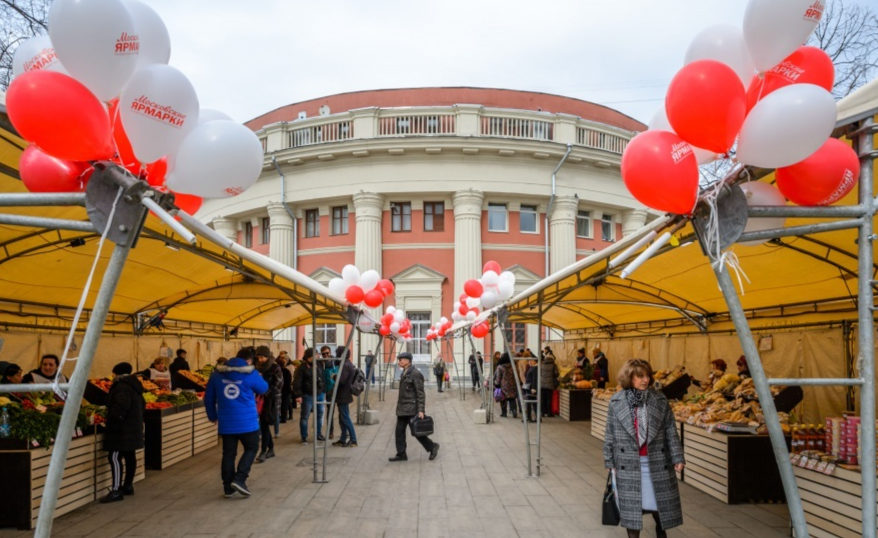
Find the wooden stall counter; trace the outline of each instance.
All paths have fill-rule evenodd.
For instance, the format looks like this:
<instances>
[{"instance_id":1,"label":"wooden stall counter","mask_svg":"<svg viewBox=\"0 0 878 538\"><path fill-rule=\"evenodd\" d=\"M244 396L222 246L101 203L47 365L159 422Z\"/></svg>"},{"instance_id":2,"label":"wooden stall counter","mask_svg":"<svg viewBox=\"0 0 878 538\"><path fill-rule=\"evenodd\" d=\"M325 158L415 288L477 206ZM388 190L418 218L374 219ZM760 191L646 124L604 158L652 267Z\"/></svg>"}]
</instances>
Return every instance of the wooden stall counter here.
<instances>
[{"instance_id":1,"label":"wooden stall counter","mask_svg":"<svg viewBox=\"0 0 878 538\"><path fill-rule=\"evenodd\" d=\"M801 497L810 536L816 538L836 537L841 538L860 538L862 534L862 483L860 471L837 467L828 474L805 468L794 466L794 472Z\"/></svg>"},{"instance_id":2,"label":"wooden stall counter","mask_svg":"<svg viewBox=\"0 0 878 538\"><path fill-rule=\"evenodd\" d=\"M559 389L559 404L560 416L567 421L586 421L591 420L592 410L591 402L592 400L592 393L591 389Z\"/></svg>"}]
</instances>

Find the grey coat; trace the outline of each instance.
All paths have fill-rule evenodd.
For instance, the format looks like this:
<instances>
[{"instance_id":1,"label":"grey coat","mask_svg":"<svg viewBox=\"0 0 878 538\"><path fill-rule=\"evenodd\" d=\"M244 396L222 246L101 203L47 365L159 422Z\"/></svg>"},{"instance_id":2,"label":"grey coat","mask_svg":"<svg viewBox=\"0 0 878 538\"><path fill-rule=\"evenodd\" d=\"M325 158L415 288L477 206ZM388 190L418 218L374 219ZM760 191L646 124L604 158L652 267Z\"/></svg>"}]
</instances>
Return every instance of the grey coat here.
<instances>
[{"instance_id":1,"label":"grey coat","mask_svg":"<svg viewBox=\"0 0 878 538\"><path fill-rule=\"evenodd\" d=\"M677 433L674 416L666 398L661 392L650 389L647 402L649 420L647 438L649 465L662 528L669 529L683 524L679 491L674 466L685 462L681 442ZM618 499L620 508L622 526L629 529L643 529L639 447L636 439L633 417L625 396L625 391L619 391L611 398L608 411L604 449L605 469L615 469Z\"/></svg>"},{"instance_id":2,"label":"grey coat","mask_svg":"<svg viewBox=\"0 0 878 538\"><path fill-rule=\"evenodd\" d=\"M556 389L558 386L558 381L560 374L558 367L553 357L544 358L540 367L540 383L542 388L552 390Z\"/></svg>"},{"instance_id":3,"label":"grey coat","mask_svg":"<svg viewBox=\"0 0 878 538\"><path fill-rule=\"evenodd\" d=\"M414 416L425 411L425 401L424 378L422 374L417 369L410 365L401 375L399 387L399 397L396 412L397 416L408 417Z\"/></svg>"}]
</instances>

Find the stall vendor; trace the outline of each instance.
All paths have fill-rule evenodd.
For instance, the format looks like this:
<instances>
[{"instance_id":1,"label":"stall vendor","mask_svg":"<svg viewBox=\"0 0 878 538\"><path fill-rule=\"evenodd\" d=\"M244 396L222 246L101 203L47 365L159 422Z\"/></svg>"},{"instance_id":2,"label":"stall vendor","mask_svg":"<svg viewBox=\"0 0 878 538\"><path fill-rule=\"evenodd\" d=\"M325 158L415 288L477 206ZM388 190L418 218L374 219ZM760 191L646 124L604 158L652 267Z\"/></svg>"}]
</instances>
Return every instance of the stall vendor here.
<instances>
[{"instance_id":1,"label":"stall vendor","mask_svg":"<svg viewBox=\"0 0 878 538\"><path fill-rule=\"evenodd\" d=\"M738 375L742 377L752 377L746 358L743 354L737 361Z\"/></svg>"},{"instance_id":2,"label":"stall vendor","mask_svg":"<svg viewBox=\"0 0 878 538\"><path fill-rule=\"evenodd\" d=\"M61 383L67 383L68 380L64 374L59 372L60 360L55 354L46 354L41 357L40 366L30 372L22 378L22 383L39 384L45 384L54 383L56 379Z\"/></svg>"},{"instance_id":3,"label":"stall vendor","mask_svg":"<svg viewBox=\"0 0 878 538\"><path fill-rule=\"evenodd\" d=\"M708 380L706 382L698 381L690 375L693 384L705 391L709 391L713 387L716 382L720 380L727 370L727 363L722 359L715 359L710 363L711 367L711 371L708 376Z\"/></svg>"},{"instance_id":4,"label":"stall vendor","mask_svg":"<svg viewBox=\"0 0 878 538\"><path fill-rule=\"evenodd\" d=\"M589 367L591 364L587 356L585 348L581 348L577 350L576 367L577 368L581 369Z\"/></svg>"},{"instance_id":5,"label":"stall vendor","mask_svg":"<svg viewBox=\"0 0 878 538\"><path fill-rule=\"evenodd\" d=\"M6 364L0 367L0 384L18 384L22 383L23 375L23 371L21 367L14 363L4 363Z\"/></svg>"},{"instance_id":6,"label":"stall vendor","mask_svg":"<svg viewBox=\"0 0 878 538\"><path fill-rule=\"evenodd\" d=\"M151 366L141 373L144 378L148 379L157 385L162 389L169 390L171 389L171 374L168 370L163 357L158 357L153 362Z\"/></svg>"}]
</instances>

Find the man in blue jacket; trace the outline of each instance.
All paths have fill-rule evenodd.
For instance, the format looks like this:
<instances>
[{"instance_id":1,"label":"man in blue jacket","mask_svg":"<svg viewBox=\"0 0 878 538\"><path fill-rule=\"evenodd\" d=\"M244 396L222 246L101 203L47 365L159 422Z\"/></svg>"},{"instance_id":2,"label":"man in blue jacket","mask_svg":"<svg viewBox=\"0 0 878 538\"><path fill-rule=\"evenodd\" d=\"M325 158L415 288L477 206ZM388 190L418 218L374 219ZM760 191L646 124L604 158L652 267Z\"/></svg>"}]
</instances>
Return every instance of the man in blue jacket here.
<instances>
[{"instance_id":1,"label":"man in blue jacket","mask_svg":"<svg viewBox=\"0 0 878 538\"><path fill-rule=\"evenodd\" d=\"M252 465L258 452L260 436L259 419L256 406L256 395L265 393L268 389L268 384L252 365L254 354L253 348L245 347L238 352L236 357L217 367L211 375L206 389L204 401L207 415L211 422L219 422L218 430L223 442L223 452L221 470L225 498L232 497L237 492L245 496L252 495L246 483ZM235 471L235 463L238 441L243 445L244 451Z\"/></svg>"}]
</instances>

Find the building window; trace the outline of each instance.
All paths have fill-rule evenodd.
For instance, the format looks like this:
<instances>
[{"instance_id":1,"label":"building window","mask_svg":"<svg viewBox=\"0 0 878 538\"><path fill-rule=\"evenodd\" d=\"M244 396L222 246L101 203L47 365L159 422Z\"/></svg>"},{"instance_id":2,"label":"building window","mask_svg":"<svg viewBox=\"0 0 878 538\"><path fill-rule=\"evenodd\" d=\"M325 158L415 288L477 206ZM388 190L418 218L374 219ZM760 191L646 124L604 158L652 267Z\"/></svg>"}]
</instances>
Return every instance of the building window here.
<instances>
[{"instance_id":1,"label":"building window","mask_svg":"<svg viewBox=\"0 0 878 538\"><path fill-rule=\"evenodd\" d=\"M411 352L414 358L431 359L430 342L426 339L427 331L431 325L431 314L428 312L408 312L407 316L412 325L411 330L412 341L406 343L406 351Z\"/></svg>"},{"instance_id":2,"label":"building window","mask_svg":"<svg viewBox=\"0 0 878 538\"><path fill-rule=\"evenodd\" d=\"M591 238L591 220L589 211L581 210L577 211L576 226L576 233L578 237L587 238Z\"/></svg>"},{"instance_id":3,"label":"building window","mask_svg":"<svg viewBox=\"0 0 878 538\"><path fill-rule=\"evenodd\" d=\"M261 244L270 244L270 218L262 218L261 223Z\"/></svg>"},{"instance_id":4,"label":"building window","mask_svg":"<svg viewBox=\"0 0 878 538\"><path fill-rule=\"evenodd\" d=\"M320 233L320 227L319 212L316 208L311 210L306 210L305 215L306 224L305 229L305 238L319 237Z\"/></svg>"},{"instance_id":5,"label":"building window","mask_svg":"<svg viewBox=\"0 0 878 538\"><path fill-rule=\"evenodd\" d=\"M602 240L610 242L615 240L613 217L614 216L610 215L604 214L601 219L602 233Z\"/></svg>"},{"instance_id":6,"label":"building window","mask_svg":"<svg viewBox=\"0 0 878 538\"><path fill-rule=\"evenodd\" d=\"M333 355L337 344L337 326L334 324L317 324L316 327L317 334L315 341L316 351L319 352L319 349L324 346L328 346L333 350Z\"/></svg>"},{"instance_id":7,"label":"building window","mask_svg":"<svg viewBox=\"0 0 878 538\"><path fill-rule=\"evenodd\" d=\"M488 231L495 232L508 232L508 217L506 204L496 204L488 203Z\"/></svg>"},{"instance_id":8,"label":"building window","mask_svg":"<svg viewBox=\"0 0 878 538\"><path fill-rule=\"evenodd\" d=\"M253 230L253 226L251 221L247 221L244 226L244 246L247 248L252 248Z\"/></svg>"},{"instance_id":9,"label":"building window","mask_svg":"<svg viewBox=\"0 0 878 538\"><path fill-rule=\"evenodd\" d=\"M506 326L505 331L505 336L509 346L512 348L511 352L517 352L521 349L526 348L526 325L522 323L511 323Z\"/></svg>"},{"instance_id":10,"label":"building window","mask_svg":"<svg viewBox=\"0 0 878 538\"><path fill-rule=\"evenodd\" d=\"M349 226L348 210L347 206L332 207L332 235L339 235L348 234L349 232L348 226Z\"/></svg>"},{"instance_id":11,"label":"building window","mask_svg":"<svg viewBox=\"0 0 878 538\"><path fill-rule=\"evenodd\" d=\"M392 225L392 232L407 232L411 231L411 202L397 203L391 203Z\"/></svg>"},{"instance_id":12,"label":"building window","mask_svg":"<svg viewBox=\"0 0 878 538\"><path fill-rule=\"evenodd\" d=\"M538 233L538 217L537 206L527 205L522 205L520 211L520 232L525 233Z\"/></svg>"},{"instance_id":13,"label":"building window","mask_svg":"<svg viewBox=\"0 0 878 538\"><path fill-rule=\"evenodd\" d=\"M444 202L424 202L424 231L435 231L439 232L444 231Z\"/></svg>"}]
</instances>

